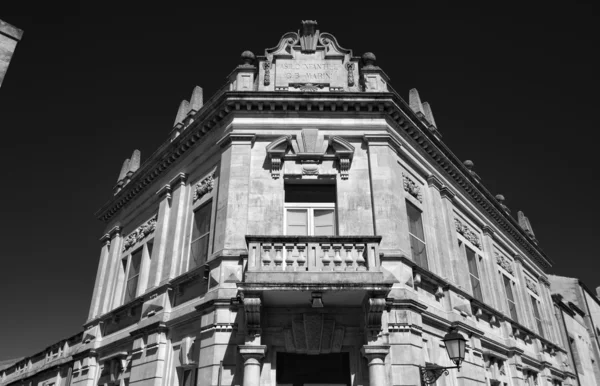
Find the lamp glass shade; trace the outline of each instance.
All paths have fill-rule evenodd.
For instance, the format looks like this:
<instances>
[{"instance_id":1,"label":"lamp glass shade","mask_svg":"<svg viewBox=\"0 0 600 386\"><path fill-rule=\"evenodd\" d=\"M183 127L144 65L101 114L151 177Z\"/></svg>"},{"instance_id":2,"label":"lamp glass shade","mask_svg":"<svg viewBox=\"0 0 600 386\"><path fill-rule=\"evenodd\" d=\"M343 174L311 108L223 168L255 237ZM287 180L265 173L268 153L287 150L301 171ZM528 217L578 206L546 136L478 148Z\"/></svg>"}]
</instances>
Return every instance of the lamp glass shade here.
<instances>
[{"instance_id":1,"label":"lamp glass shade","mask_svg":"<svg viewBox=\"0 0 600 386\"><path fill-rule=\"evenodd\" d=\"M446 334L443 340L449 357L457 366L460 366L460 363L464 360L465 356L466 340L460 333L454 332Z\"/></svg>"}]
</instances>

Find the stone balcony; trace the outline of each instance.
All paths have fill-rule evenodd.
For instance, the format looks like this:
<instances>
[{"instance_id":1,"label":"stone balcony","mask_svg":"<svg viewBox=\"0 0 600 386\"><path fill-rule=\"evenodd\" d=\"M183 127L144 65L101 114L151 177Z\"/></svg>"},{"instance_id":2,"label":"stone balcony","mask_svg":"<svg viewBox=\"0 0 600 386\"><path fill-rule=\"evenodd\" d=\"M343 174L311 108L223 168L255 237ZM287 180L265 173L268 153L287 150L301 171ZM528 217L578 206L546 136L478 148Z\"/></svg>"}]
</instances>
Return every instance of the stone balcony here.
<instances>
[{"instance_id":1,"label":"stone balcony","mask_svg":"<svg viewBox=\"0 0 600 386\"><path fill-rule=\"evenodd\" d=\"M265 236L247 235L246 239L248 247L248 257L243 286L258 289L298 289L306 290L319 288L324 290L338 288L349 289L353 287L364 290L377 290L385 287L378 250L381 236Z\"/></svg>"}]
</instances>

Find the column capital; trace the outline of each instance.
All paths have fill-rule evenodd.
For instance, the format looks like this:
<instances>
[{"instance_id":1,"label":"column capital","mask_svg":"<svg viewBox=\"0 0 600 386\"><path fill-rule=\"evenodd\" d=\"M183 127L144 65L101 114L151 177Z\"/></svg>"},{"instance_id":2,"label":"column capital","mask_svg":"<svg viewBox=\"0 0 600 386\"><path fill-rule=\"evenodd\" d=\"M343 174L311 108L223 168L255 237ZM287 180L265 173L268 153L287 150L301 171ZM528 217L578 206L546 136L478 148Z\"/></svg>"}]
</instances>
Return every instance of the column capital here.
<instances>
[{"instance_id":1,"label":"column capital","mask_svg":"<svg viewBox=\"0 0 600 386\"><path fill-rule=\"evenodd\" d=\"M363 139L367 145L374 146L388 146L394 149L399 149L402 147L401 143L389 134L363 134Z\"/></svg>"},{"instance_id":2,"label":"column capital","mask_svg":"<svg viewBox=\"0 0 600 386\"><path fill-rule=\"evenodd\" d=\"M495 232L490 226L486 225L485 224L482 228L482 230L485 236L493 237L495 233Z\"/></svg>"},{"instance_id":3,"label":"column capital","mask_svg":"<svg viewBox=\"0 0 600 386\"><path fill-rule=\"evenodd\" d=\"M239 351L245 361L253 359L258 360L262 359L265 355L267 350L267 345L238 345Z\"/></svg>"},{"instance_id":4,"label":"column capital","mask_svg":"<svg viewBox=\"0 0 600 386\"><path fill-rule=\"evenodd\" d=\"M161 200L165 198L170 199L171 197L171 186L168 184L166 184L157 191L156 194Z\"/></svg>"},{"instance_id":5,"label":"column capital","mask_svg":"<svg viewBox=\"0 0 600 386\"><path fill-rule=\"evenodd\" d=\"M111 239L111 237L109 233L108 233L104 235L98 240L102 243L103 247L104 246L110 245Z\"/></svg>"},{"instance_id":6,"label":"column capital","mask_svg":"<svg viewBox=\"0 0 600 386\"><path fill-rule=\"evenodd\" d=\"M523 264L523 260L524 260L522 255L516 254L514 254L513 257L515 262L521 265Z\"/></svg>"},{"instance_id":7,"label":"column capital","mask_svg":"<svg viewBox=\"0 0 600 386\"><path fill-rule=\"evenodd\" d=\"M430 187L433 187L440 191L444 188L442 181L435 176L433 175L431 175L427 177L427 182Z\"/></svg>"},{"instance_id":8,"label":"column capital","mask_svg":"<svg viewBox=\"0 0 600 386\"><path fill-rule=\"evenodd\" d=\"M366 357L370 362L376 359L380 359L383 360L389 353L390 349L390 345L364 345L361 349L362 355Z\"/></svg>"},{"instance_id":9,"label":"column capital","mask_svg":"<svg viewBox=\"0 0 600 386\"><path fill-rule=\"evenodd\" d=\"M450 201L452 201L456 195L447 187L445 185L441 190L440 188L440 193L442 197L447 199Z\"/></svg>"},{"instance_id":10,"label":"column capital","mask_svg":"<svg viewBox=\"0 0 600 386\"><path fill-rule=\"evenodd\" d=\"M171 189L176 189L177 187L184 186L187 180L188 175L185 173L178 173L169 183Z\"/></svg>"},{"instance_id":11,"label":"column capital","mask_svg":"<svg viewBox=\"0 0 600 386\"><path fill-rule=\"evenodd\" d=\"M221 147L226 147L233 144L241 145L245 144L249 145L253 145L257 135L252 134L228 133L218 140L216 144Z\"/></svg>"},{"instance_id":12,"label":"column capital","mask_svg":"<svg viewBox=\"0 0 600 386\"><path fill-rule=\"evenodd\" d=\"M109 230L108 234L110 237L112 239L121 234L122 229L120 226L116 226Z\"/></svg>"}]
</instances>

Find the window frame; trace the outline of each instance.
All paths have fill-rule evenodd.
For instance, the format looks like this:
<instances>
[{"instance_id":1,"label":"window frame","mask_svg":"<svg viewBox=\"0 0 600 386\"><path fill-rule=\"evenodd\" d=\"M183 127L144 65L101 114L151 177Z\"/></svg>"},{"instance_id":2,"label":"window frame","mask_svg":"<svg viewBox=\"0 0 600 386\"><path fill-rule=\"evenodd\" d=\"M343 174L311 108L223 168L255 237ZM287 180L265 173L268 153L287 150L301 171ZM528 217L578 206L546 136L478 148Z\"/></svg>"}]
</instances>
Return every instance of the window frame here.
<instances>
[{"instance_id":1,"label":"window frame","mask_svg":"<svg viewBox=\"0 0 600 386\"><path fill-rule=\"evenodd\" d=\"M515 296L516 292L514 288L516 288L516 279L511 275L507 272L503 270L499 270L500 279L502 286L502 290L504 293L506 301L505 300L506 307L507 305L508 316L516 322L519 323L519 313L517 304L517 300ZM511 294L513 299L512 302L514 306L514 316L511 311L510 304L511 300L509 299L508 294L506 290L506 286L505 277L510 284Z\"/></svg>"},{"instance_id":2,"label":"window frame","mask_svg":"<svg viewBox=\"0 0 600 386\"><path fill-rule=\"evenodd\" d=\"M209 260L213 249L214 219L214 206L212 196L207 199L199 202L192 207L191 226L189 235L188 252L188 257L185 272L199 267L206 264ZM192 244L201 239L207 235L207 247L206 256L203 263L192 267L192 261L196 261L193 256ZM196 224L196 214L206 208L208 211L209 218L208 223L208 231L195 239L192 238Z\"/></svg>"},{"instance_id":3,"label":"window frame","mask_svg":"<svg viewBox=\"0 0 600 386\"><path fill-rule=\"evenodd\" d=\"M482 276L481 262L483 259L482 251L474 245L461 235L457 233L458 241L458 247L460 250L466 263L469 274L469 282L471 286L472 296L477 300L481 302L485 302L484 298L482 282L483 281ZM475 266L477 273L477 277L475 277L479 285L479 293L480 297L476 297L475 288L473 282L474 276L471 271L468 257L467 248L473 253L475 260Z\"/></svg>"},{"instance_id":4,"label":"window frame","mask_svg":"<svg viewBox=\"0 0 600 386\"><path fill-rule=\"evenodd\" d=\"M429 270L428 251L426 239L425 227L424 220L424 213L422 208L413 202L414 198L413 199L411 195L411 199L405 197L406 212L408 223L408 230L409 240L411 247L411 256L413 257L413 261L420 267ZM413 207L420 215L420 221L423 235L423 239L421 239L417 236L411 233L410 224L409 205ZM415 256L413 253L413 245L412 238L413 238L422 243L425 249L424 252L424 264L421 264L422 262L420 258L419 261L415 260Z\"/></svg>"},{"instance_id":5,"label":"window frame","mask_svg":"<svg viewBox=\"0 0 600 386\"><path fill-rule=\"evenodd\" d=\"M307 209L307 236L314 236L314 210L325 209L333 209L333 227L334 229L333 236L338 236L337 215L337 202L317 203L289 203L285 202L284 204L283 223L284 221L283 232L284 235L288 235L287 232L288 225L287 220L287 213L289 209Z\"/></svg>"}]
</instances>

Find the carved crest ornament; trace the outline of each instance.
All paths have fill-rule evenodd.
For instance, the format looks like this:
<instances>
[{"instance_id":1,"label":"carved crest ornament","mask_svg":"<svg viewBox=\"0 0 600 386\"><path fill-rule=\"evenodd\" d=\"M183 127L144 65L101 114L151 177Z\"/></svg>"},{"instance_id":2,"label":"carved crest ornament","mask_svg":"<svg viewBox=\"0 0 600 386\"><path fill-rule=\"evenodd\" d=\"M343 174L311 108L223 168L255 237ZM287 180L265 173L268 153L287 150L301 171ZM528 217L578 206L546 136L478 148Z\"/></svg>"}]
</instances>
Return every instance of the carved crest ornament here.
<instances>
[{"instance_id":1,"label":"carved crest ornament","mask_svg":"<svg viewBox=\"0 0 600 386\"><path fill-rule=\"evenodd\" d=\"M210 175L206 177L196 184L194 191L194 195L193 200L195 202L206 194L212 191L214 187L214 182L215 172L213 171Z\"/></svg>"},{"instance_id":2,"label":"carved crest ornament","mask_svg":"<svg viewBox=\"0 0 600 386\"><path fill-rule=\"evenodd\" d=\"M478 248L482 248L481 242L479 237L475 231L474 231L467 225L457 218L455 218L455 223L456 231L468 240L472 244Z\"/></svg>"},{"instance_id":3,"label":"carved crest ornament","mask_svg":"<svg viewBox=\"0 0 600 386\"><path fill-rule=\"evenodd\" d=\"M499 265L505 270L511 274L514 274L513 266L510 260L504 256L496 252L495 253L496 261L498 265Z\"/></svg>"},{"instance_id":4,"label":"carved crest ornament","mask_svg":"<svg viewBox=\"0 0 600 386\"><path fill-rule=\"evenodd\" d=\"M137 243L153 233L155 229L157 220L157 214L156 214L145 223L140 226L134 231L127 236L124 241L122 252L126 251Z\"/></svg>"},{"instance_id":5,"label":"carved crest ornament","mask_svg":"<svg viewBox=\"0 0 600 386\"><path fill-rule=\"evenodd\" d=\"M534 280L526 276L525 275L525 279L526 287L535 294L538 295L538 289L537 285Z\"/></svg>"},{"instance_id":6,"label":"carved crest ornament","mask_svg":"<svg viewBox=\"0 0 600 386\"><path fill-rule=\"evenodd\" d=\"M330 136L326 139L324 135L317 129L302 129L300 135L294 136L288 135L280 137L266 146L267 154L271 161L271 176L275 179L279 178L280 176L284 161L299 163L301 165L300 169L303 176L318 176L320 172L320 164L325 160L333 160L337 161L339 173L342 179L347 179L349 175L349 171L354 151L354 146L344 139L338 136Z\"/></svg>"},{"instance_id":7,"label":"carved crest ornament","mask_svg":"<svg viewBox=\"0 0 600 386\"><path fill-rule=\"evenodd\" d=\"M402 173L403 179L403 186L405 191L422 203L422 194L420 186L415 183L409 176L404 173Z\"/></svg>"}]
</instances>

